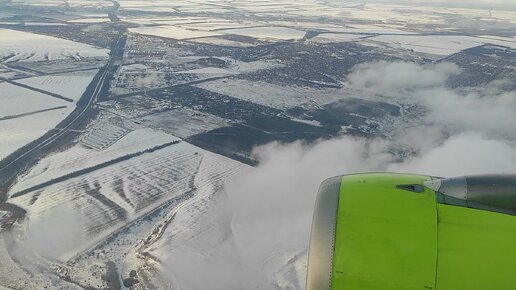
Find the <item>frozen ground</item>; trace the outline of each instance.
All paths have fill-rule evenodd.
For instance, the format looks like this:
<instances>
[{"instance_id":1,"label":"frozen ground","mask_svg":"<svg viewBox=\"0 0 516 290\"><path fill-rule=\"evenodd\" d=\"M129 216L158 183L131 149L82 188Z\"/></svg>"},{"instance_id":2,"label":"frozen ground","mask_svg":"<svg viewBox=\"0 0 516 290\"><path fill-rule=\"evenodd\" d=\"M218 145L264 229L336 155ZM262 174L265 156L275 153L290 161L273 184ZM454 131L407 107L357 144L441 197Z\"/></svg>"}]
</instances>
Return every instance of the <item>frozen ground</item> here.
<instances>
[{"instance_id":1,"label":"frozen ground","mask_svg":"<svg viewBox=\"0 0 516 290\"><path fill-rule=\"evenodd\" d=\"M355 34L351 34L329 33L322 33L311 39L311 41L322 43L343 42L345 42L356 41L368 36L369 35Z\"/></svg>"},{"instance_id":2,"label":"frozen ground","mask_svg":"<svg viewBox=\"0 0 516 290\"><path fill-rule=\"evenodd\" d=\"M74 8L85 8L87 7L94 8L111 7L112 4L108 1L100 1L78 0L68 0L64 2ZM63 5L63 0L14 0L11 2L27 5L42 7L53 7Z\"/></svg>"},{"instance_id":3,"label":"frozen ground","mask_svg":"<svg viewBox=\"0 0 516 290\"><path fill-rule=\"evenodd\" d=\"M101 166L94 170L89 169L77 174L75 178L69 178L60 182L46 181L52 183L35 190L15 192L9 201L28 210L30 221L29 227L33 223L36 230L37 222L48 218L52 220L53 214L56 210L69 207L72 211L68 220L77 222L74 233L85 238L57 249L53 248L54 252L50 258L66 261L82 251L109 237L110 234L152 210L163 203L186 193L189 189L189 181L196 171L202 155L196 155L194 149L189 149L188 144L177 143L159 150L143 152L135 157L109 165ZM46 238L58 240L59 236ZM49 253L39 252L44 255Z\"/></svg>"},{"instance_id":4,"label":"frozen ground","mask_svg":"<svg viewBox=\"0 0 516 290\"><path fill-rule=\"evenodd\" d=\"M144 125L154 128L159 128L159 129L172 134L181 138L187 138L197 134L203 133L211 130L229 125L228 120L209 114L197 111L187 108L182 107L144 117L139 119Z\"/></svg>"},{"instance_id":5,"label":"frozen ground","mask_svg":"<svg viewBox=\"0 0 516 290\"><path fill-rule=\"evenodd\" d=\"M305 32L303 31L282 27L255 27L251 28L231 29L219 31L228 34L233 34L251 37L259 39L270 40L278 40L282 41L289 40L300 40L305 36Z\"/></svg>"},{"instance_id":6,"label":"frozen ground","mask_svg":"<svg viewBox=\"0 0 516 290\"><path fill-rule=\"evenodd\" d=\"M400 34L402 35L407 34L407 35L414 34L418 34L410 31L410 27L406 27L402 25L380 25L358 24L353 24L348 28L341 30L341 32L351 33L370 34Z\"/></svg>"},{"instance_id":7,"label":"frozen ground","mask_svg":"<svg viewBox=\"0 0 516 290\"><path fill-rule=\"evenodd\" d=\"M7 79L12 79L20 77L29 76L26 72L10 68L0 64L0 77Z\"/></svg>"},{"instance_id":8,"label":"frozen ground","mask_svg":"<svg viewBox=\"0 0 516 290\"><path fill-rule=\"evenodd\" d=\"M180 142L172 136L148 129L134 131L103 152L85 149L79 145L41 161L21 183L28 187L38 180L57 180L53 176L65 173L109 160L117 160L117 152L123 154L148 148L155 148L164 142L175 142L161 149L149 150L138 156L95 169L65 180L59 181L21 195L16 194L17 187L13 189L14 196L9 200L27 209L30 220L25 226L27 235L15 246L19 249L27 247L25 251L20 251L20 260L44 266L57 260L70 261L65 265L54 268L54 272L81 285L102 288L107 286L106 277L101 275L106 269L106 262L114 262L122 277L127 277L129 270L137 270L140 278L149 275L163 277L169 276L164 263L158 270L144 265L150 262L144 254L150 246L159 241L162 235L168 239L172 236L162 234L175 217L186 219L204 208L203 201L214 198L232 176L242 171L246 166L227 158L208 152L184 142ZM43 226L42 221L55 221L57 213L63 221L47 227ZM163 280L141 281L162 287L168 284L158 284ZM38 268L30 265L29 270L38 275ZM73 234L49 235L64 230ZM35 238L38 242L37 247L32 244ZM62 160L70 160L63 165Z\"/></svg>"},{"instance_id":9,"label":"frozen ground","mask_svg":"<svg viewBox=\"0 0 516 290\"><path fill-rule=\"evenodd\" d=\"M70 23L105 23L110 22L110 19L108 18L80 18L82 19L78 19L67 21Z\"/></svg>"},{"instance_id":10,"label":"frozen ground","mask_svg":"<svg viewBox=\"0 0 516 290\"><path fill-rule=\"evenodd\" d=\"M80 71L84 73L78 73L77 76L83 76L88 75L87 70L96 70L101 67L105 65L106 59L88 59L81 61L74 60L70 59L70 60L43 61L33 62L29 62L18 63L16 64L28 69L23 71L34 74L34 72L41 74L54 74L65 75L65 73L76 72Z\"/></svg>"},{"instance_id":11,"label":"frozen ground","mask_svg":"<svg viewBox=\"0 0 516 290\"><path fill-rule=\"evenodd\" d=\"M40 76L31 78L27 78L16 81L18 82L33 87L58 94L67 98L73 99L76 103L79 100L97 72L97 70L88 70L90 71L85 71L60 75Z\"/></svg>"},{"instance_id":12,"label":"frozen ground","mask_svg":"<svg viewBox=\"0 0 516 290\"><path fill-rule=\"evenodd\" d=\"M512 37L512 38L507 37L487 36L481 35L477 37L477 38L484 43L488 43L501 46L509 47L513 49L516 49L516 37Z\"/></svg>"},{"instance_id":13,"label":"frozen ground","mask_svg":"<svg viewBox=\"0 0 516 290\"><path fill-rule=\"evenodd\" d=\"M205 67L203 68L195 69L173 72L176 74L192 74L210 76L217 76L230 75L234 73L232 71L220 68L212 67Z\"/></svg>"},{"instance_id":14,"label":"frozen ground","mask_svg":"<svg viewBox=\"0 0 516 290\"><path fill-rule=\"evenodd\" d=\"M117 125L109 122L105 122L105 123L97 125L96 128L91 128L88 133L84 135L81 139L81 143L88 148L98 150L100 151L105 150L110 147L117 142L126 135L129 131L129 129Z\"/></svg>"},{"instance_id":15,"label":"frozen ground","mask_svg":"<svg viewBox=\"0 0 516 290\"><path fill-rule=\"evenodd\" d=\"M203 37L220 35L220 33L205 31L200 31L190 30L173 26L151 26L147 27L130 28L129 31L135 33L155 36L167 38L177 39L184 40L182 39L198 38Z\"/></svg>"},{"instance_id":16,"label":"frozen ground","mask_svg":"<svg viewBox=\"0 0 516 290\"><path fill-rule=\"evenodd\" d=\"M0 146L0 159L4 158L18 149L43 135L53 128L74 110L70 107L68 107L58 109L39 113L14 119L4 120L0 121L0 138L2 141L2 146Z\"/></svg>"},{"instance_id":17,"label":"frozen ground","mask_svg":"<svg viewBox=\"0 0 516 290\"><path fill-rule=\"evenodd\" d=\"M230 58L224 57L219 58L220 59L226 62L225 66L224 68L210 67L205 67L175 72L173 73L182 74L193 74L206 75L206 77L212 77L209 75L230 75L235 74L256 72L257 71L282 67L284 66L280 63L272 61L252 61L250 62L238 61ZM200 59L203 57L198 57L196 58Z\"/></svg>"},{"instance_id":18,"label":"frozen ground","mask_svg":"<svg viewBox=\"0 0 516 290\"><path fill-rule=\"evenodd\" d=\"M388 44L389 46L400 49L412 50L418 52L436 55L440 55L444 56L453 54L465 49L481 45L484 43L481 39L467 36L439 36L435 35L429 36L422 36L412 35L408 36L402 35L384 35L370 38L370 40L376 41Z\"/></svg>"},{"instance_id":19,"label":"frozen ground","mask_svg":"<svg viewBox=\"0 0 516 290\"><path fill-rule=\"evenodd\" d=\"M256 46L258 43L241 42L237 41L230 40L218 37L205 37L201 38L191 39L188 41L192 42L204 44L221 46L232 47L249 47Z\"/></svg>"},{"instance_id":20,"label":"frozen ground","mask_svg":"<svg viewBox=\"0 0 516 290\"><path fill-rule=\"evenodd\" d=\"M110 112L122 117L130 119L144 116L159 112L165 111L177 107L177 105L169 101L163 100L158 100L140 95L137 95L129 97L112 101L104 102L101 105L102 109L108 112Z\"/></svg>"},{"instance_id":21,"label":"frozen ground","mask_svg":"<svg viewBox=\"0 0 516 290\"><path fill-rule=\"evenodd\" d=\"M198 30L213 31L217 30L242 28L256 26L260 23L252 22L248 22L240 23L224 21L220 19L206 19L206 22L186 24L182 26L189 29Z\"/></svg>"},{"instance_id":22,"label":"frozen ground","mask_svg":"<svg viewBox=\"0 0 516 290\"><path fill-rule=\"evenodd\" d=\"M23 114L58 107L71 105L67 102L50 96L5 82L0 84L0 118L13 117Z\"/></svg>"},{"instance_id":23,"label":"frozen ground","mask_svg":"<svg viewBox=\"0 0 516 290\"><path fill-rule=\"evenodd\" d=\"M3 141L0 150L0 159L4 158L18 149L43 135L51 130L71 113L74 108L74 104L42 93L5 82L0 83L0 137ZM64 75L41 76L16 80L21 84L26 85L49 92L57 94L73 100L78 101L91 81L97 70L83 72L71 73Z\"/></svg>"},{"instance_id":24,"label":"frozen ground","mask_svg":"<svg viewBox=\"0 0 516 290\"><path fill-rule=\"evenodd\" d=\"M270 286L267 281L256 281L257 285L243 284L243 280L248 282L252 272L244 266L243 259L240 255L231 230L231 214L221 216L220 212L228 212L230 201L227 196L223 185L249 170L247 166L238 165L216 155L211 154L206 156L195 179L195 183L197 190L193 198L183 204L176 210L170 224L162 230L161 237L143 246L140 251L151 258L139 262L138 272L144 277L148 276L160 278L166 283L170 283L181 289L200 289L212 287L222 289L255 288L260 285ZM159 257L161 265L156 272L145 270L151 268L156 262L152 257ZM207 278L200 280L194 272ZM228 269L240 269L237 271L228 271ZM219 166L224 174L215 173L220 171ZM223 257L233 256L231 260Z\"/></svg>"},{"instance_id":25,"label":"frozen ground","mask_svg":"<svg viewBox=\"0 0 516 290\"><path fill-rule=\"evenodd\" d=\"M198 84L195 86L201 88L218 93L259 104L281 109L286 109L301 105L316 106L327 104L344 97L345 92L337 89L312 89L303 87L289 86L283 86L257 81L253 81L231 78L227 79L217 80Z\"/></svg>"},{"instance_id":26,"label":"frozen ground","mask_svg":"<svg viewBox=\"0 0 516 290\"><path fill-rule=\"evenodd\" d=\"M19 31L4 29L0 29L0 39L9 41L4 41L0 42L0 57L4 62L29 61L36 61L62 59L73 59L78 60L84 58L106 58L108 53L107 49L98 48L89 45L70 41L54 37Z\"/></svg>"},{"instance_id":27,"label":"frozen ground","mask_svg":"<svg viewBox=\"0 0 516 290\"><path fill-rule=\"evenodd\" d=\"M65 151L53 154L40 161L37 165L12 188L11 192L17 192L30 187L64 175L70 172L75 172L129 154L140 152L152 147L179 140L179 139L171 135L148 128L137 129L129 133L105 150L98 151L87 148L80 143ZM104 126L107 121L103 121L88 129L94 131L96 126Z\"/></svg>"},{"instance_id":28,"label":"frozen ground","mask_svg":"<svg viewBox=\"0 0 516 290\"><path fill-rule=\"evenodd\" d=\"M409 50L427 54L445 56L453 54L461 51L470 48L490 43L493 44L512 48L516 48L516 41L510 38L487 36L482 36L476 37L468 36L424 35L382 35L366 39L383 43L393 48Z\"/></svg>"}]
</instances>

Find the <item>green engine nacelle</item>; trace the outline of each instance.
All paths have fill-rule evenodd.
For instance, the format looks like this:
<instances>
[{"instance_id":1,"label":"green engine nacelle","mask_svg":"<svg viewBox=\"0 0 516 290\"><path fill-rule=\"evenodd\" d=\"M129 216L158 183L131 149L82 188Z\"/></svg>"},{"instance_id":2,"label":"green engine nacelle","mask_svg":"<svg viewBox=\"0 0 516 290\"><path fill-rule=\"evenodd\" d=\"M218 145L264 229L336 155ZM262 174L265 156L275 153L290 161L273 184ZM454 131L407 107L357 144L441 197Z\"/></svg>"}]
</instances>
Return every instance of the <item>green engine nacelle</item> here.
<instances>
[{"instance_id":1,"label":"green engine nacelle","mask_svg":"<svg viewBox=\"0 0 516 290\"><path fill-rule=\"evenodd\" d=\"M516 215L516 176L493 175L443 179L417 175L381 173L338 176L324 181L320 188L315 208L309 252L306 290L342 289L347 290L471 290L516 289Z\"/></svg>"}]
</instances>

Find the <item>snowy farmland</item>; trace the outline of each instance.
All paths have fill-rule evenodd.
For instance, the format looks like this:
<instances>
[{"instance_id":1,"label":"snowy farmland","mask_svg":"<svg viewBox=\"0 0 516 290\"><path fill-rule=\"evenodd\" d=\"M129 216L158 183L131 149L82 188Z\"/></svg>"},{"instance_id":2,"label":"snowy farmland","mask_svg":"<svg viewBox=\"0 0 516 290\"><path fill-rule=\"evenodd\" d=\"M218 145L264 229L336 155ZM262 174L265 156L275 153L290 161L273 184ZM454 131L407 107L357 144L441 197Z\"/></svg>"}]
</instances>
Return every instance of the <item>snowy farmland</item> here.
<instances>
[{"instance_id":1,"label":"snowy farmland","mask_svg":"<svg viewBox=\"0 0 516 290\"><path fill-rule=\"evenodd\" d=\"M51 180L71 172L75 172L122 157L128 154L138 153L150 148L172 142L179 141L177 137L155 130L147 128L143 128L132 131L118 140L111 146L104 150L100 151L90 149L84 146L80 143L65 151L53 154L42 160L19 182L12 188L11 192L16 192L21 191L46 181ZM99 123L99 129L106 123Z\"/></svg>"},{"instance_id":2,"label":"snowy farmland","mask_svg":"<svg viewBox=\"0 0 516 290\"><path fill-rule=\"evenodd\" d=\"M159 129L172 134L181 138L187 138L197 134L203 133L208 131L226 126L230 124L228 120L209 114L182 107L159 113L146 116L140 119L143 124L150 127Z\"/></svg>"},{"instance_id":3,"label":"snowy farmland","mask_svg":"<svg viewBox=\"0 0 516 290\"><path fill-rule=\"evenodd\" d=\"M312 41L320 43L324 43L343 42L347 42L356 41L361 39L368 36L367 35L353 34L351 34L329 33L322 33L324 34L320 34L310 40Z\"/></svg>"},{"instance_id":4,"label":"snowy farmland","mask_svg":"<svg viewBox=\"0 0 516 290\"><path fill-rule=\"evenodd\" d=\"M85 58L107 58L108 54L108 49L99 48L89 45L75 42L54 37L25 32L6 29L0 29L0 39L3 39L0 43L0 59L7 63L21 61L37 61L63 59L72 59L77 60Z\"/></svg>"},{"instance_id":5,"label":"snowy farmland","mask_svg":"<svg viewBox=\"0 0 516 290\"><path fill-rule=\"evenodd\" d=\"M37 92L24 88L8 83L0 83L0 101L1 105L0 110L0 118L13 117L24 114L43 110L63 106L69 106L68 102Z\"/></svg>"},{"instance_id":6,"label":"snowy farmland","mask_svg":"<svg viewBox=\"0 0 516 290\"><path fill-rule=\"evenodd\" d=\"M280 41L291 40L300 40L305 36L305 32L298 30L289 28L281 27L253 27L251 28L229 29L219 31L228 34L232 34L251 37L259 39Z\"/></svg>"},{"instance_id":7,"label":"snowy farmland","mask_svg":"<svg viewBox=\"0 0 516 290\"><path fill-rule=\"evenodd\" d=\"M197 84L196 87L248 101L258 104L280 109L286 109L305 104L318 106L330 103L343 97L344 91L333 89L316 90L308 88L293 86L283 86L257 81L252 81L230 78L231 79L216 80Z\"/></svg>"},{"instance_id":8,"label":"snowy farmland","mask_svg":"<svg viewBox=\"0 0 516 290\"><path fill-rule=\"evenodd\" d=\"M108 2L99 1L77 0L66 0L66 4L71 6L69 7L80 8L80 7L87 8L85 7L97 8L108 7L112 5ZM59 0L15 0L11 2L20 3L26 5L36 6L41 7L49 7L63 5L63 1Z\"/></svg>"},{"instance_id":9,"label":"snowy farmland","mask_svg":"<svg viewBox=\"0 0 516 290\"><path fill-rule=\"evenodd\" d=\"M140 95L134 95L136 96L127 97L122 99L104 102L103 102L101 106L104 110L129 119L150 115L154 113L165 111L174 108L178 106L170 101L162 100L158 100Z\"/></svg>"},{"instance_id":10,"label":"snowy farmland","mask_svg":"<svg viewBox=\"0 0 516 290\"><path fill-rule=\"evenodd\" d=\"M466 49L489 43L516 48L516 43L498 38L494 38L462 36L455 36L433 35L429 36L415 35L382 35L374 37L368 39L383 43L394 48L410 50L422 53L445 56L453 54Z\"/></svg>"},{"instance_id":11,"label":"snowy farmland","mask_svg":"<svg viewBox=\"0 0 516 290\"><path fill-rule=\"evenodd\" d=\"M210 154L205 156L195 180L197 190L192 199L184 203L173 212L173 218L168 226L163 228L160 233L161 237L155 238L141 247L139 251L152 257L160 257L161 265L157 264L155 260L149 259L139 261L138 273L144 277L155 278L165 278L165 283L173 283L184 289L202 289L206 284L186 272L197 269L197 273L210 276L207 283L216 282L211 279L219 280L214 285L220 286L223 282L228 289L234 289L244 286L240 284L243 279L234 279L234 277L244 277L251 274L238 265L241 260L231 232L231 214L221 215L221 212L227 212L230 202L223 186L252 168L234 163L215 154ZM230 272L224 273L230 264L234 269L241 269L241 272ZM134 262L130 259L126 259L126 268L134 267ZM234 258L230 260L225 259L220 253L226 253ZM262 285L267 285L266 281L258 281ZM251 287L256 285L245 284L245 287ZM214 166L220 166L219 170ZM220 282L221 277L225 280Z\"/></svg>"},{"instance_id":12,"label":"snowy farmland","mask_svg":"<svg viewBox=\"0 0 516 290\"><path fill-rule=\"evenodd\" d=\"M178 27L172 26L150 26L148 27L144 27L130 28L129 31L135 33L146 35L149 35L161 37L181 40L211 36L221 35L220 33L205 31L200 31L190 30Z\"/></svg>"},{"instance_id":13,"label":"snowy farmland","mask_svg":"<svg viewBox=\"0 0 516 290\"><path fill-rule=\"evenodd\" d=\"M218 37L202 37L204 38L199 38L191 39L188 41L203 44L214 45L230 47L251 47L257 45L258 43L241 42L237 41L230 40Z\"/></svg>"},{"instance_id":14,"label":"snowy farmland","mask_svg":"<svg viewBox=\"0 0 516 290\"><path fill-rule=\"evenodd\" d=\"M40 137L52 129L67 116L74 109L70 107L59 107L53 110L13 119L3 120L0 121L0 138L2 141L2 145L0 148L0 159L4 158L18 149L27 144Z\"/></svg>"},{"instance_id":15,"label":"snowy farmland","mask_svg":"<svg viewBox=\"0 0 516 290\"><path fill-rule=\"evenodd\" d=\"M81 143L85 146L92 149L99 150L104 150L114 144L130 131L129 130L115 125L113 124L107 123L103 124L92 130L81 139Z\"/></svg>"},{"instance_id":16,"label":"snowy farmland","mask_svg":"<svg viewBox=\"0 0 516 290\"><path fill-rule=\"evenodd\" d=\"M82 19L78 19L67 21L70 23L80 23L84 24L95 23L105 23L110 22L110 19L108 18L80 18Z\"/></svg>"},{"instance_id":17,"label":"snowy farmland","mask_svg":"<svg viewBox=\"0 0 516 290\"><path fill-rule=\"evenodd\" d=\"M5 82L0 83L0 136L3 141L0 150L0 159L4 158L18 149L42 136L52 129L69 115L74 110L75 106L71 101L77 102L80 98L98 70L91 70L89 71L70 73L63 75L51 75L26 78L16 80L17 83L47 92L61 96L63 99L59 98L13 84Z\"/></svg>"},{"instance_id":18,"label":"snowy farmland","mask_svg":"<svg viewBox=\"0 0 516 290\"><path fill-rule=\"evenodd\" d=\"M23 84L39 89L52 92L73 100L76 102L79 100L89 84L92 82L93 78L97 72L97 70L86 71L73 73L69 73L62 75L58 75L40 76L18 80L17 82Z\"/></svg>"},{"instance_id":19,"label":"snowy farmland","mask_svg":"<svg viewBox=\"0 0 516 290\"><path fill-rule=\"evenodd\" d=\"M215 194L219 194L224 183L237 173L241 172L246 166L227 158L203 150L185 142L181 142L172 136L147 129L132 132L105 151L96 151L83 148L79 145L42 161L24 180L30 181L24 187L36 185L34 178L40 181L57 180L52 178L80 168L86 169L75 177L51 184L40 189L24 193L20 195L15 192L20 188L13 188L13 196L10 201L27 209L31 221L26 225L28 229L41 227L41 221L54 219L56 212L67 218L60 226L65 227L75 226L73 232L80 240L65 235L60 237L68 238L69 243L57 242L58 237L45 235L49 232L55 232L54 228L45 228L41 232L29 230L25 245L30 244L32 239L47 237L50 243L49 247L36 247L32 249L44 257L68 262L65 268L72 280L82 284L105 287L107 283L96 274L105 271L106 261L114 261L122 275L126 275L131 270L137 270L140 276L162 274L144 266L146 261L138 250L144 240L147 247L159 241L161 235L157 235L159 228L163 231L175 215L173 209L186 207L195 210L201 201L212 198ZM123 154L135 152L146 152L117 163L116 152ZM65 155L73 156L67 168L59 165L60 160L64 160ZM94 171L87 169L109 160L113 160L112 164L97 167ZM151 150L160 144L165 146ZM178 217L188 213L180 212ZM40 264L46 261L36 259ZM144 145L138 140L146 140ZM55 244L63 246L56 249Z\"/></svg>"},{"instance_id":20,"label":"snowy farmland","mask_svg":"<svg viewBox=\"0 0 516 290\"><path fill-rule=\"evenodd\" d=\"M37 138L43 135L53 128L73 110L73 106L68 102L5 82L0 84L0 138L2 141L2 145L0 149L0 159L1 159Z\"/></svg>"}]
</instances>

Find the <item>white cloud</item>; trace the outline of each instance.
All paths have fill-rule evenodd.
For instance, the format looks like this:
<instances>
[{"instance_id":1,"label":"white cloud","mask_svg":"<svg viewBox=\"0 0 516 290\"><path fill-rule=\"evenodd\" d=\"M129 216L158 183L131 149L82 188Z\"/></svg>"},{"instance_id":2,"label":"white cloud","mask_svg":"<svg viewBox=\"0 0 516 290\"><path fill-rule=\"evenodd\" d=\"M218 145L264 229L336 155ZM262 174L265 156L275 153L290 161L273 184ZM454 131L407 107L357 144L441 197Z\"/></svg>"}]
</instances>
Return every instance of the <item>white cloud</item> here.
<instances>
[{"instance_id":1,"label":"white cloud","mask_svg":"<svg viewBox=\"0 0 516 290\"><path fill-rule=\"evenodd\" d=\"M69 254L74 252L81 245L84 238L84 234L81 222L75 210L66 206L61 207L57 207L42 216L36 216L30 219L27 228L28 238L27 242L29 247L36 251L38 255L53 260L66 260Z\"/></svg>"},{"instance_id":2,"label":"white cloud","mask_svg":"<svg viewBox=\"0 0 516 290\"><path fill-rule=\"evenodd\" d=\"M404 163L399 164L395 163L390 165L387 169L393 171L409 172L449 177L455 176L479 174L492 173L512 173L516 172L516 147L507 142L486 138L477 133L464 133L450 138L441 145L428 151L421 155Z\"/></svg>"},{"instance_id":3,"label":"white cloud","mask_svg":"<svg viewBox=\"0 0 516 290\"><path fill-rule=\"evenodd\" d=\"M481 132L486 135L510 138L513 134L516 122L516 91L504 91L499 88L506 87L510 80L499 80L482 87L462 89L450 89L446 85L450 77L461 73L459 67L453 63L442 63L426 65L419 65L414 63L400 62L381 62L359 64L348 77L349 85L363 93L375 95L380 95L383 99L390 100L406 104L416 104L423 107L428 111L424 118L426 125L444 130L449 134L467 131Z\"/></svg>"},{"instance_id":4,"label":"white cloud","mask_svg":"<svg viewBox=\"0 0 516 290\"><path fill-rule=\"evenodd\" d=\"M40 215L32 216L24 226L22 235L16 231L9 232L3 237L12 241L9 247L9 251L13 258L18 263L23 266L26 271L32 273L38 273L38 275L53 275L50 270L53 262L62 262L66 261L77 252L77 249L81 248L85 239L82 222L72 207L68 206L56 207Z\"/></svg>"},{"instance_id":5,"label":"white cloud","mask_svg":"<svg viewBox=\"0 0 516 290\"><path fill-rule=\"evenodd\" d=\"M401 91L411 91L419 89L439 87L443 87L451 75L456 75L460 73L460 69L456 64L447 62L433 65L419 65L415 63L405 62L391 62L382 61L378 62L360 64L355 67L353 73L347 76L351 86L359 89L372 91L377 93L388 94L397 93Z\"/></svg>"}]
</instances>

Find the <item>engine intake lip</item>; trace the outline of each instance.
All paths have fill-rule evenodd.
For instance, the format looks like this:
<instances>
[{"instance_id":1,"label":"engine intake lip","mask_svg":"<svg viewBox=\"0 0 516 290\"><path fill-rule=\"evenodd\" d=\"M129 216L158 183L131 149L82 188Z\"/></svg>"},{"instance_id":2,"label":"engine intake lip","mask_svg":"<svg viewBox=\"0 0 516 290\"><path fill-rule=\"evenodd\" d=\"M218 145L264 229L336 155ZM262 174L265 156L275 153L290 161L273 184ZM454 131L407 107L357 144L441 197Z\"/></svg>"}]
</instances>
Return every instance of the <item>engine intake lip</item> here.
<instances>
[{"instance_id":1,"label":"engine intake lip","mask_svg":"<svg viewBox=\"0 0 516 290\"><path fill-rule=\"evenodd\" d=\"M338 176L325 180L320 186L316 201L312 225L312 230L310 240L307 275L306 286L306 290L323 290L332 288L333 260L337 220L340 188L341 188L342 176Z\"/></svg>"}]
</instances>

